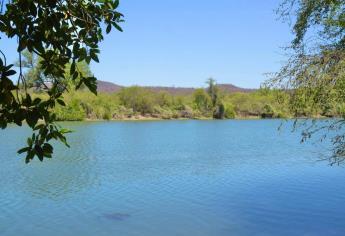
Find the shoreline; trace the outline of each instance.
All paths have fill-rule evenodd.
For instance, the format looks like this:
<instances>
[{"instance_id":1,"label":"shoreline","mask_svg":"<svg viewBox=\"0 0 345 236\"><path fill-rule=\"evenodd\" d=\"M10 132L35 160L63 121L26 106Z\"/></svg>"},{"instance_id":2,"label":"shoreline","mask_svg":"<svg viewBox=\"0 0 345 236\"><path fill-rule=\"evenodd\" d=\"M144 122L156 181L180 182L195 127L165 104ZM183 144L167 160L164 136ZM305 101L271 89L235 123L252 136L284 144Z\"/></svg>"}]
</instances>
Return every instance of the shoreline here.
<instances>
[{"instance_id":1,"label":"shoreline","mask_svg":"<svg viewBox=\"0 0 345 236\"><path fill-rule=\"evenodd\" d=\"M226 121L231 120L235 121L244 120L297 120L302 120L315 119L319 120L332 119L340 119L336 117L299 117L293 118L295 117L281 118L272 118L250 117L239 117L231 119L217 119L204 117L202 118L168 118L170 119L151 117L130 117L132 118L104 119L94 119L72 120L60 120L56 122L109 122L134 121L132 122L141 121L193 121L191 120L198 121Z\"/></svg>"}]
</instances>

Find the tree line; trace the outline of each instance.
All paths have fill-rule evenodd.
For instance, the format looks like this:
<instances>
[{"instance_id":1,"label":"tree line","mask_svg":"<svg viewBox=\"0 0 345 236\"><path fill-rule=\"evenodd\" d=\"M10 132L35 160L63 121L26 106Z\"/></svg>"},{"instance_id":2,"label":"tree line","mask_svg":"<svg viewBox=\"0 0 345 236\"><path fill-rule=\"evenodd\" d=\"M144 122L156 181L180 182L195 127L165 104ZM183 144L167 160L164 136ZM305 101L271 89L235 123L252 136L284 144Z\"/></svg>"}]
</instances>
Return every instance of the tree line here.
<instances>
[{"instance_id":1,"label":"tree line","mask_svg":"<svg viewBox=\"0 0 345 236\"><path fill-rule=\"evenodd\" d=\"M63 94L64 102L51 109L57 121L105 120L134 119L213 119L258 118L303 118L338 117L343 117L345 113L345 101L334 100L333 102L323 103L317 106L313 103L312 96L303 96L301 89L288 91L282 89L262 88L254 92L242 92L230 93L223 90L218 86L215 79L209 78L206 82L206 87L195 89L193 93L184 95L172 94L165 91L155 91L139 86L127 87L116 93L112 94L101 93L96 96L91 93L84 87L75 92L80 77L73 79L70 70L71 63L67 63L65 71L65 80L59 85L64 87L65 91ZM45 79L40 64L40 58L36 55L24 50L21 64L25 69L26 85L33 97L45 99L44 94L45 86L50 86L49 81ZM92 76L92 72L87 63L78 62L79 72L84 76ZM339 97L343 87L337 87L331 91L335 97Z\"/></svg>"},{"instance_id":2,"label":"tree line","mask_svg":"<svg viewBox=\"0 0 345 236\"><path fill-rule=\"evenodd\" d=\"M325 118L334 117L341 118L345 116L345 104L334 103L327 107L320 107L317 109L310 104L310 106L304 106L297 109L289 104L291 99L295 99L290 94L280 90L260 89L254 92L247 93L241 92L230 93L225 91L219 90L217 104L213 105L211 97L208 92L208 88L202 88L196 89L192 94L184 95L178 95L163 91L154 91L147 88L136 86L121 89L118 93L100 93L96 96L86 91L73 92L64 94L65 106L58 105L51 111L56 115L56 119L60 121L104 120L148 119L248 119L271 118ZM34 96L43 96L38 93Z\"/></svg>"}]
</instances>

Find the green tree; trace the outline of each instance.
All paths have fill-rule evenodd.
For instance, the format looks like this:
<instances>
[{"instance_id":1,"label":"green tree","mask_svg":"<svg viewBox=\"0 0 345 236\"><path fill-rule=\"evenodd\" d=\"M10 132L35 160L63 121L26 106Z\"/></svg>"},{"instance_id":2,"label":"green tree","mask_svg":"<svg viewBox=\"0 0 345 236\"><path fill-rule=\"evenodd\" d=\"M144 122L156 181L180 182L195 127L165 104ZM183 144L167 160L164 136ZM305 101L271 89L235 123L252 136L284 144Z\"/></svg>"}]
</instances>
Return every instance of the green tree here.
<instances>
[{"instance_id":1,"label":"green tree","mask_svg":"<svg viewBox=\"0 0 345 236\"><path fill-rule=\"evenodd\" d=\"M290 94L290 103L291 109L297 112L316 112L321 111L326 114L337 105L345 102L344 97L345 90L339 89L344 82L345 78L345 2L342 0L284 0L281 5L278 11L283 20L290 20L293 32L295 37L287 49L291 56L278 73L274 74L273 78L267 82L271 86L288 90ZM328 125L320 127L318 122L312 122L313 126L309 126L302 132L303 136L302 141L304 141L317 131L324 130L339 130L345 124L344 120L337 120ZM344 134L339 133L331 138L335 146L331 162L338 163L345 160L345 138Z\"/></svg>"},{"instance_id":2,"label":"green tree","mask_svg":"<svg viewBox=\"0 0 345 236\"><path fill-rule=\"evenodd\" d=\"M53 139L57 139L68 145L64 134L68 131L57 126L55 122L56 116L51 112L57 103L64 105L62 94L66 88L63 84L66 78L65 68L67 64L71 62L70 73L73 79L81 77L76 87L77 90L83 84L93 92L97 94L97 85L96 78L92 76L85 77L81 75L77 63L84 61L88 64L92 61L98 62L99 42L103 40L103 24L108 34L113 27L121 31L119 24L122 20L122 14L116 10L119 4L119 0L57 0L45 1L37 0L25 1L17 0L13 1L5 0L0 0L0 32L9 38L18 39L18 47L19 61L22 62L22 52L26 50L30 53L34 53L41 58L40 67L45 77L51 79L51 87L45 87L46 99L32 98L26 89L21 89L20 83L26 85L26 79L21 64L17 78L18 84L13 83L16 72L11 64L7 64L6 55L0 50L0 127L4 129L10 122L21 126L24 121L33 129L33 135L27 140L27 146L20 150L19 153L26 153L26 162L30 162L36 155L41 161L46 157L51 157L54 149L49 142Z\"/></svg>"},{"instance_id":3,"label":"green tree","mask_svg":"<svg viewBox=\"0 0 345 236\"><path fill-rule=\"evenodd\" d=\"M131 87L122 89L119 93L120 103L128 108L132 108L134 112L138 112L144 115L144 114L148 113L152 113L155 105L153 96L152 95L147 89L139 87L140 86L133 86Z\"/></svg>"},{"instance_id":4,"label":"green tree","mask_svg":"<svg viewBox=\"0 0 345 236\"><path fill-rule=\"evenodd\" d=\"M209 78L206 82L208 86L207 91L210 97L211 97L212 105L214 107L215 107L218 101L218 96L219 90L216 84L216 82L213 78Z\"/></svg>"},{"instance_id":5,"label":"green tree","mask_svg":"<svg viewBox=\"0 0 345 236\"><path fill-rule=\"evenodd\" d=\"M214 115L213 115L215 119L224 119L225 117L225 105L221 102L217 103L217 104L214 111Z\"/></svg>"},{"instance_id":6,"label":"green tree","mask_svg":"<svg viewBox=\"0 0 345 236\"><path fill-rule=\"evenodd\" d=\"M206 82L208 85L207 91L210 97L212 102L213 112L213 117L216 119L224 119L225 115L225 107L223 103L220 95L220 91L217 85L215 80L213 78L209 78Z\"/></svg>"}]
</instances>

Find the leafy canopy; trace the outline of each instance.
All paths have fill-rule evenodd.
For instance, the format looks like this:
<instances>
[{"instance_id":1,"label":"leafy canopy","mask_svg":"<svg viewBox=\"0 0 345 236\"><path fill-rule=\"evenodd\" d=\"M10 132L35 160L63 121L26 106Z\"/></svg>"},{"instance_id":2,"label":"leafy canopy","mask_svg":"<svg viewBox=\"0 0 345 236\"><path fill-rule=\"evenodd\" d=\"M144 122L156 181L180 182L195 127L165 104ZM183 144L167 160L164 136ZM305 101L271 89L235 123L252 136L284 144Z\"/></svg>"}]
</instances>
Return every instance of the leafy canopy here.
<instances>
[{"instance_id":1,"label":"leafy canopy","mask_svg":"<svg viewBox=\"0 0 345 236\"><path fill-rule=\"evenodd\" d=\"M278 12L284 20L288 20L291 25L295 37L287 49L287 51L290 56L288 60L278 73L277 72L267 84L288 90L291 95L290 103L291 109L299 113L299 111L309 107L311 113L321 109L326 116L330 110L335 109L334 105L345 104L345 94L344 90L345 72L345 0L284 0L279 8ZM335 145L334 154L332 157L332 163L338 163L345 160L345 137L342 133L331 138ZM317 127L317 122L313 122L303 133L303 141L308 138L314 133L321 130L332 130L341 128L345 124L345 120L341 119L333 122L329 125L321 127Z\"/></svg>"},{"instance_id":2,"label":"leafy canopy","mask_svg":"<svg viewBox=\"0 0 345 236\"><path fill-rule=\"evenodd\" d=\"M3 130L10 122L21 126L25 120L34 133L27 141L27 146L20 150L19 153L26 153L26 160L27 164L36 156L42 161L44 157L51 158L54 149L49 142L53 139L59 140L68 146L64 134L70 131L60 127L55 123L56 117L51 111L57 103L64 105L62 94L66 89L65 82L67 74L71 75L73 80L79 79L75 89L79 89L83 85L96 94L97 90L96 78L92 76L84 76L78 68L78 62L84 62L88 64L92 61L99 62L98 56L99 52L99 42L103 40L104 28L106 33L110 32L112 28L122 31L119 25L122 21L123 15L117 11L119 0L52 0L48 1L38 0L16 0L12 1L0 0L0 32L7 37L17 39L18 43L17 51L19 59L19 73L17 74L12 65L6 61L6 56L1 50L0 65L0 126ZM45 80L42 84L44 88L44 92L48 95L48 99L32 98L27 90L27 82L23 71L22 52L27 51L36 55L40 58L39 67ZM65 73L66 66L70 63L70 73Z\"/></svg>"}]
</instances>

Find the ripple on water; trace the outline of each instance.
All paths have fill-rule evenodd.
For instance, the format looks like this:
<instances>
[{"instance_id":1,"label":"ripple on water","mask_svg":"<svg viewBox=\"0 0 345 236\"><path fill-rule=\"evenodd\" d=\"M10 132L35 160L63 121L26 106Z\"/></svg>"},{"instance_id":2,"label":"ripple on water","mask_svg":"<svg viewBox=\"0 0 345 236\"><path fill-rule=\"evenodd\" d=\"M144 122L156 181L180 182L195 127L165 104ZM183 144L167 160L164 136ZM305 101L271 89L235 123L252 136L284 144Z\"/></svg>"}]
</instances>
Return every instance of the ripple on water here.
<instances>
[{"instance_id":1,"label":"ripple on water","mask_svg":"<svg viewBox=\"0 0 345 236\"><path fill-rule=\"evenodd\" d=\"M345 193L343 186L344 169L330 168L324 163L311 162L322 146L299 145L297 134L288 132L276 133L280 121L232 121L216 122L188 121L142 123L120 122L78 123L66 124L77 131L70 136L71 150L60 146L56 148L54 158L41 163L36 161L27 166L12 153L23 143L17 138L27 134L21 129L13 128L0 133L0 140L6 140L9 144L0 148L0 157L4 163L0 166L0 234L5 236L20 235L127 235L220 235L345 235L345 228L342 223Z\"/></svg>"}]
</instances>

